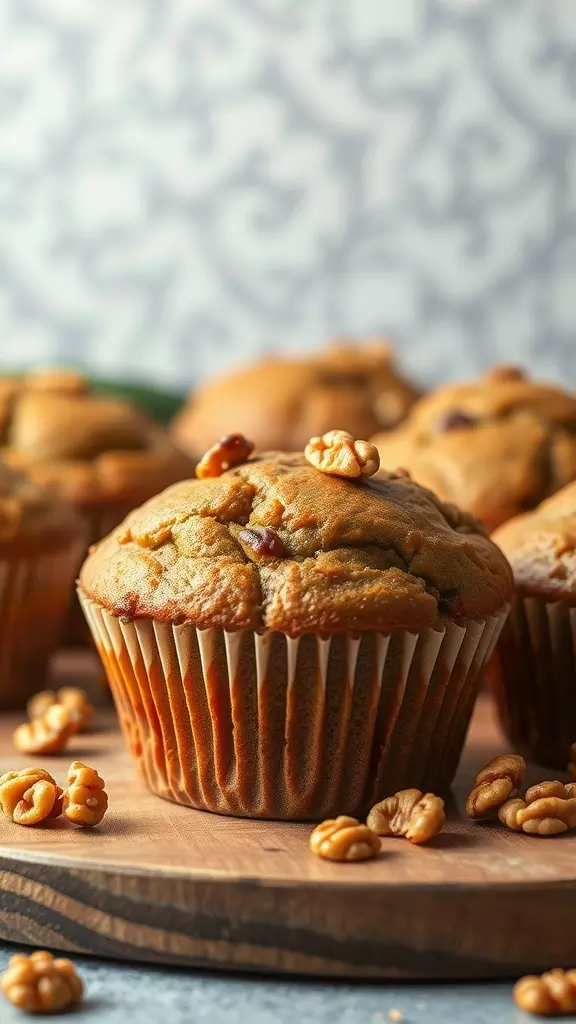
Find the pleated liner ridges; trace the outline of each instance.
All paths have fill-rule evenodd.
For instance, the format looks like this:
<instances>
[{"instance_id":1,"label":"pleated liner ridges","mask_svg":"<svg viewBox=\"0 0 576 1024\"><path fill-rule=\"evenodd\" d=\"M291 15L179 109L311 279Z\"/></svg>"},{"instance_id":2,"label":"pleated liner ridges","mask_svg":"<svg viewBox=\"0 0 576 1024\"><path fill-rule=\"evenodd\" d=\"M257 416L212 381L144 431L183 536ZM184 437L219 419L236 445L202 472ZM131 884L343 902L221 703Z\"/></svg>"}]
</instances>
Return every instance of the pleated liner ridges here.
<instances>
[{"instance_id":1,"label":"pleated liner ridges","mask_svg":"<svg viewBox=\"0 0 576 1024\"><path fill-rule=\"evenodd\" d=\"M84 610L108 673L127 741L147 785L157 794L177 802L222 813L264 818L315 819L338 813L361 813L379 797L409 785L438 790L449 786L457 766L478 687L479 672L492 651L506 614L416 635L399 631L387 637L371 632L355 638L345 633L326 640L312 635L295 640L278 633L236 632L171 625L149 620L121 621L96 604L81 597Z\"/></svg>"},{"instance_id":2,"label":"pleated liner ridges","mask_svg":"<svg viewBox=\"0 0 576 1024\"><path fill-rule=\"evenodd\" d=\"M515 748L544 766L566 770L571 745L576 739L576 609L563 601L548 602L538 597L518 598L514 601L509 619L502 633L493 664L490 668L489 677L504 729Z\"/></svg>"},{"instance_id":3,"label":"pleated liner ridges","mask_svg":"<svg viewBox=\"0 0 576 1024\"><path fill-rule=\"evenodd\" d=\"M61 639L71 595L71 586L80 556L80 548L77 543L71 549L49 554L0 560L0 619L2 626L0 633L0 709L23 707L29 697L42 688L48 659Z\"/></svg>"}]
</instances>

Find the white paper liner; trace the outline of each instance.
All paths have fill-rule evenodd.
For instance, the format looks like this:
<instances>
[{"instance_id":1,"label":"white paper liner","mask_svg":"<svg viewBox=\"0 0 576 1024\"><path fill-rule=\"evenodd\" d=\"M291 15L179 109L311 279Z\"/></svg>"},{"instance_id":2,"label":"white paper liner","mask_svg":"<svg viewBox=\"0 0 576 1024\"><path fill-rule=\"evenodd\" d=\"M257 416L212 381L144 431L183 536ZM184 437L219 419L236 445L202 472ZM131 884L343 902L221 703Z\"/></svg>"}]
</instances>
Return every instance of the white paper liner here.
<instances>
[{"instance_id":1,"label":"white paper liner","mask_svg":"<svg viewBox=\"0 0 576 1024\"><path fill-rule=\"evenodd\" d=\"M80 594L82 606L105 665L128 742L148 787L165 798L222 813L258 817L316 819L338 813L363 813L377 798L408 786L444 791L450 785L461 751L483 668L506 618L507 611L462 627L453 624L415 634L400 630L387 636L372 632L355 636L343 634L327 639L309 635L296 640L279 633L227 632L220 629L199 630L189 625L176 626L144 619L123 622Z\"/></svg>"},{"instance_id":2,"label":"white paper liner","mask_svg":"<svg viewBox=\"0 0 576 1024\"><path fill-rule=\"evenodd\" d=\"M58 551L54 553L0 560L0 709L21 708L32 694L43 688L48 659L61 639L65 626L72 585L79 558L79 546L75 543L71 549Z\"/></svg>"},{"instance_id":3,"label":"white paper liner","mask_svg":"<svg viewBox=\"0 0 576 1024\"><path fill-rule=\"evenodd\" d=\"M569 760L570 746L576 739L576 609L564 601L549 601L534 596L515 599L508 622L500 640L492 684L503 728L516 748L540 764L565 771Z\"/></svg>"}]
</instances>

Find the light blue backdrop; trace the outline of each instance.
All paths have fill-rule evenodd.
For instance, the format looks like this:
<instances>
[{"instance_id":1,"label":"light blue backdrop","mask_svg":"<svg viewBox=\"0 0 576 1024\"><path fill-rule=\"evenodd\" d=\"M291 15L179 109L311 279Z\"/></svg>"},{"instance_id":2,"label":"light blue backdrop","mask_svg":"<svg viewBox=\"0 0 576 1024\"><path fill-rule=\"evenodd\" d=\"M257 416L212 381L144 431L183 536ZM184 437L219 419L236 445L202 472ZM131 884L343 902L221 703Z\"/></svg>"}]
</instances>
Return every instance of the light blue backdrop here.
<instances>
[{"instance_id":1,"label":"light blue backdrop","mask_svg":"<svg viewBox=\"0 0 576 1024\"><path fill-rule=\"evenodd\" d=\"M537 371L576 383L576 3L572 0L2 0L0 7L0 362L16 366L48 359L85 360L94 370L183 383L268 348L304 349L335 333L387 331L397 339L406 365L426 380L461 375L496 359L526 360Z\"/></svg>"}]
</instances>

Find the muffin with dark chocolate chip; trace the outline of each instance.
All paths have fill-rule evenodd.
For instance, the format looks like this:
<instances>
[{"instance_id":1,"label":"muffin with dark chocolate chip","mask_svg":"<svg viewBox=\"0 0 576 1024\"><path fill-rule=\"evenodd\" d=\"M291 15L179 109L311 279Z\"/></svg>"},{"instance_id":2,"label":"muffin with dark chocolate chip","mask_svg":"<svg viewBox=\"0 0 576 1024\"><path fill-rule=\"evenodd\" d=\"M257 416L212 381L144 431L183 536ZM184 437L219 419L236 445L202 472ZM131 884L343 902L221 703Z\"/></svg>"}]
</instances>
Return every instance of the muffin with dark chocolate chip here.
<instances>
[{"instance_id":1,"label":"muffin with dark chocolate chip","mask_svg":"<svg viewBox=\"0 0 576 1024\"><path fill-rule=\"evenodd\" d=\"M513 585L507 561L476 521L399 473L372 474L379 468L376 450L341 431L332 431L306 445L306 454L275 452L249 457L249 445L228 437L201 462L203 478L176 484L138 509L94 549L81 570L80 597L109 678L129 747L148 786L158 795L193 807L248 817L313 820L338 813L360 814L382 797L409 786L436 791L448 788L456 769L483 668L501 629Z\"/></svg>"},{"instance_id":2,"label":"muffin with dark chocolate chip","mask_svg":"<svg viewBox=\"0 0 576 1024\"><path fill-rule=\"evenodd\" d=\"M511 562L515 577L516 591L509 620L504 629L489 671L489 677L504 728L515 748L539 763L554 769L567 770L571 745L576 739L576 482L572 482L532 512L511 520L494 533L494 539Z\"/></svg>"},{"instance_id":3,"label":"muffin with dark chocolate chip","mask_svg":"<svg viewBox=\"0 0 576 1024\"><path fill-rule=\"evenodd\" d=\"M576 478L576 395L557 387L529 380L519 368L498 366L476 382L443 387L416 403L406 421L398 430L374 437L384 467L405 466L417 481L435 491L442 499L451 501L472 512L491 531L511 517L533 508L561 487Z\"/></svg>"},{"instance_id":4,"label":"muffin with dark chocolate chip","mask_svg":"<svg viewBox=\"0 0 576 1024\"><path fill-rule=\"evenodd\" d=\"M0 461L0 709L23 707L30 695L42 688L49 658L62 636L75 574L86 543L84 522L73 509L23 475L14 471Z\"/></svg>"},{"instance_id":5,"label":"muffin with dark chocolate chip","mask_svg":"<svg viewBox=\"0 0 576 1024\"><path fill-rule=\"evenodd\" d=\"M329 430L335 421L357 437L368 437L376 431L393 428L403 420L419 393L401 374L394 362L392 351L386 342L376 341L361 345L338 343L310 357L268 358L210 381L191 395L188 402L173 424L173 437L181 449L197 460L216 437L229 432L241 431L253 440L257 449L302 449L311 436Z\"/></svg>"}]
</instances>

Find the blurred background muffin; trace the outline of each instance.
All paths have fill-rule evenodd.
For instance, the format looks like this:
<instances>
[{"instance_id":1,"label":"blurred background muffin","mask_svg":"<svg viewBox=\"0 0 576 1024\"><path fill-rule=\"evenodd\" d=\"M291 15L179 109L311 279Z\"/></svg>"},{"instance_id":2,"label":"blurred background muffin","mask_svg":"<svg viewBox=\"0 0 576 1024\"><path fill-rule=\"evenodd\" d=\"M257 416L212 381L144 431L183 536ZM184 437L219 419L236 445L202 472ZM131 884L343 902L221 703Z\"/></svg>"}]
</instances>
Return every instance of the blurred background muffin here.
<instances>
[{"instance_id":1,"label":"blurred background muffin","mask_svg":"<svg viewBox=\"0 0 576 1024\"><path fill-rule=\"evenodd\" d=\"M390 429L402 421L419 394L416 388L404 378L395 364L390 346L384 340L361 344L339 342L309 357L291 358L268 358L228 374L218 376L192 393L187 404L174 421L172 433L175 441L183 451L196 459L222 434L242 432L261 450L302 449L311 436L325 433L336 425L358 437L367 438L377 430Z\"/></svg>"},{"instance_id":2,"label":"blurred background muffin","mask_svg":"<svg viewBox=\"0 0 576 1024\"><path fill-rule=\"evenodd\" d=\"M510 617L504 628L489 675L503 727L514 748L546 767L565 771L570 759L570 746L576 739L576 482L572 482L532 512L513 519L496 531L493 538L508 558L514 571L516 592Z\"/></svg>"},{"instance_id":3,"label":"blurred background muffin","mask_svg":"<svg viewBox=\"0 0 576 1024\"><path fill-rule=\"evenodd\" d=\"M38 370L22 378L0 380L0 456L9 464L72 505L84 517L88 544L109 532L133 507L171 483L190 474L193 468L186 457L176 450L163 428L128 401L93 393L86 379L79 372L63 370ZM74 601L70 639L80 639L85 630Z\"/></svg>"},{"instance_id":4,"label":"blurred background muffin","mask_svg":"<svg viewBox=\"0 0 576 1024\"><path fill-rule=\"evenodd\" d=\"M74 577L86 545L86 528L82 518L69 505L22 474L15 472L0 460L0 709L22 707L31 694L42 688L48 661L63 635Z\"/></svg>"},{"instance_id":5,"label":"blurred background muffin","mask_svg":"<svg viewBox=\"0 0 576 1024\"><path fill-rule=\"evenodd\" d=\"M445 500L449 500L470 511L490 530L515 515L532 508L576 477L576 395L558 387L531 380L517 367L496 366L476 382L444 385L420 400L413 408L406 422L395 432L377 435L372 439L379 449L382 466L390 470L400 466L407 468L417 481L431 489Z\"/></svg>"}]
</instances>

